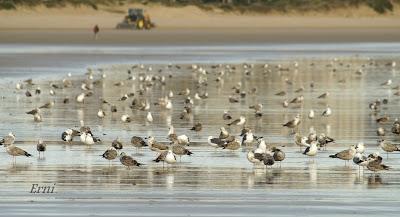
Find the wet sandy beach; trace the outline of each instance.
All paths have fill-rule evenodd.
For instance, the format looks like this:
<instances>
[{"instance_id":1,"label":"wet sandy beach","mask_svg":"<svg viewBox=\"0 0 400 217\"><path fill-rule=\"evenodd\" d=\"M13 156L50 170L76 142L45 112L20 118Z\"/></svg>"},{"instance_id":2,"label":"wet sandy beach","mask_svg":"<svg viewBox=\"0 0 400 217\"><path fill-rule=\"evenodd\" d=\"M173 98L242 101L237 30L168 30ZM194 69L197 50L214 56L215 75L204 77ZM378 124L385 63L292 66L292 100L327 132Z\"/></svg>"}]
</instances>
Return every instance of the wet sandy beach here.
<instances>
[{"instance_id":1,"label":"wet sandy beach","mask_svg":"<svg viewBox=\"0 0 400 217\"><path fill-rule=\"evenodd\" d=\"M297 213L310 216L352 216L356 215L371 216L381 215L396 216L399 211L399 153L390 154L388 159L383 151L378 147L376 129L382 125L388 132L384 139L399 143L399 137L390 133L391 121L400 116L398 96L393 95L397 90L379 85L388 79L393 79L392 88L400 83L398 78L399 68L385 65L394 61L399 62L398 43L354 44L312 45L310 50L304 50L310 45L303 45L285 52L285 47L262 47L258 49L241 47L233 49L211 47L203 50L172 48L160 54L159 50L154 50L140 59L133 54L135 50L121 50L118 45L110 50L100 46L101 55L93 57L92 48L83 47L80 53L61 46L52 51L44 45L2 44L0 111L1 117L0 132L5 135L12 130L16 135L16 145L35 155L30 158L17 158L17 166L13 166L9 155L0 146L0 206L3 214L20 216L49 215L69 216L91 214L101 216L264 216L269 213L281 216L291 216ZM249 146L233 152L210 147L207 143L207 136L218 136L220 127L228 123L220 118L227 108L235 118L243 114L256 135L264 136L267 142L282 148L287 156L280 168L279 163L266 170L262 167L255 168L245 159ZM129 142L132 136L155 136L157 140L167 143L168 124L173 124L178 134L188 134L192 142L188 148L195 154L182 157L182 162L167 168L151 161L157 156L146 147L138 152ZM336 139L336 143L321 151L313 161L301 154L288 130L281 125L291 119L298 112L305 117L298 131L306 135L311 127ZM359 175L358 167L351 162L348 168L343 161L327 157L361 141L365 143L367 153L379 151L391 169L376 175L366 170ZM142 71L155 76L166 75L166 85L156 84L146 88L144 96L150 100L154 123L146 123L146 112L129 109L132 98L122 102L117 99L127 92L139 93L140 85L138 79L128 81L127 70L137 63L145 63L145 69L132 69L137 79ZM176 94L186 88L196 91L197 81L202 74L190 69L190 65L196 63L207 70L207 84L208 99L194 101L193 116L187 121L179 119L184 97ZM117 136L125 142L124 151L146 165L129 171L116 160L111 165L100 156ZM103 142L88 147L78 142L66 144L59 138L66 128L78 128L82 119ZM88 66L94 70L94 80L100 81L84 105L75 102L75 96L81 92L80 86ZM257 87L257 94L249 94L237 103L228 103L228 96L232 94L232 87L240 81L248 93L252 87ZM43 111L43 122L36 124L26 112L53 99L56 103L53 109ZM31 77L36 85L27 88L33 92L38 85L43 94L27 98L24 90L15 90L15 84ZM152 104L165 95L174 89L173 110L168 112ZM50 83L59 85L68 72L72 72L73 88L54 89L56 96L49 96ZM42 195L29 193L34 183L55 185L56 193ZM224 74L222 83L215 82L218 72L225 70L211 65L228 62L238 70ZM44 159L39 159L35 147L38 138L43 138L49 146ZM376 115L367 105L374 100L384 98L389 101ZM282 101L299 95L304 95L305 103L282 108ZM256 118L248 107L258 101L264 105L262 118ZM100 97L118 106L118 112L111 115L109 106L100 104ZM243 62L255 63L250 76L244 74ZM333 116L326 118L319 117L327 105L333 108ZM134 120L130 123L121 123L120 116L129 113ZM189 130L197 122L203 123L203 130L197 133ZM390 122L379 124L374 120L384 115L390 116ZM95 115L100 107L108 114L103 120ZM315 110L317 117L313 120L306 119L310 108ZM326 99L318 100L317 96L328 91L331 95ZM229 132L238 135L241 127L231 126ZM169 62L179 64L181 68L168 68ZM288 92L287 96L275 96L281 90ZM277 70L278 63L291 70ZM264 63L269 63L271 71L265 72ZM66 96L70 98L70 104L61 103ZM116 87L114 83L124 80L124 85ZM293 68L294 61L298 61L299 67ZM152 72L144 70L151 64ZM101 80L102 71L108 76ZM314 88L310 88L310 81L314 81ZM31 53L19 52L25 48ZM303 92L294 91L303 86ZM362 76L356 73L361 68Z\"/></svg>"},{"instance_id":2,"label":"wet sandy beach","mask_svg":"<svg viewBox=\"0 0 400 217\"><path fill-rule=\"evenodd\" d=\"M197 45L211 46L209 45L244 44L249 45L253 44L257 45L269 43L287 43L291 44L298 43L361 43L366 42L370 43L377 42L399 42L400 30L396 27L367 27L363 28L343 27L308 27L304 28L283 26L285 27L261 28L254 27L244 28L166 28L155 29L148 31L136 31L108 29L101 30L97 40L93 40L92 32L88 29L0 29L0 42L6 44L39 44L44 45L48 44L63 45L102 45L149 46L153 45L157 46L180 45L190 46Z\"/></svg>"}]
</instances>

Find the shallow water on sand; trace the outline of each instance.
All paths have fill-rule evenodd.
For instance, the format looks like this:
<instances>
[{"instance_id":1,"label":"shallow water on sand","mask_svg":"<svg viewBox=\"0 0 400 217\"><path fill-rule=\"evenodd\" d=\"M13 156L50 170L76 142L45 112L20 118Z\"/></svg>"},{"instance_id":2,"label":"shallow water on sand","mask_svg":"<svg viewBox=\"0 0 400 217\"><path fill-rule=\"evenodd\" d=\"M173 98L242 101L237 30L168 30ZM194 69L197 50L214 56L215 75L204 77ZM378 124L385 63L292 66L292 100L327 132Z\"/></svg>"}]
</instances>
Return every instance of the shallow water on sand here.
<instances>
[{"instance_id":1,"label":"shallow water on sand","mask_svg":"<svg viewBox=\"0 0 400 217\"><path fill-rule=\"evenodd\" d=\"M49 96L49 83L60 84L69 68L61 68L48 79L33 80L36 85L27 88L33 91L39 84L43 93L39 96L25 97L25 90L15 91L15 84L19 79L33 77L24 75L14 76L13 72L2 69L1 73L9 78L1 86L0 112L1 116L0 131L4 135L10 130L16 134L18 146L33 154L32 158L18 158L16 167L11 164L11 158L0 148L0 208L5 215L79 215L87 212L98 215L126 215L151 216L165 214L176 216L190 215L263 216L269 212L282 216L298 213L305 215L366 215L375 216L379 214L396 215L399 211L400 157L397 153L389 154L389 160L377 145L376 129L381 125L388 131L387 140L398 142L400 138L390 133L391 122L400 115L398 97L393 95L397 90L379 85L388 79L393 79L393 87L399 84L399 68L385 65L400 59L394 56L381 56L372 62L363 57L344 56L335 61L328 58L302 58L297 69L293 67L293 59L265 60L256 63L249 76L245 75L243 65L238 63L232 64L238 69L231 72L223 68L214 68L209 64L200 64L210 73L206 76L209 84L198 91L208 91L209 99L195 101L192 117L187 121L178 119L183 107L183 97L176 93L188 88L195 92L198 78L204 76L182 64L180 69L161 64L152 64L151 75L167 75L165 85L157 83L146 88L145 97L152 103L151 109L154 119L154 123L147 123L145 117L147 112L129 109L132 98L125 101L118 100L124 93L133 92L137 95L140 84L138 80L128 81L127 69L133 65L108 65L101 69L108 76L102 81L100 71L93 67L95 80L101 80L84 104L75 103L74 97L81 92L79 87L84 77L79 61L72 77L74 88L55 89L56 96ZM286 160L268 169L259 166L255 168L246 160L247 146L235 152L208 147L207 136L218 136L220 127L226 124L222 119L223 110L229 110L235 119L242 114L248 119L247 126L251 127L256 135L264 136L268 143L281 147L286 153ZM187 134L193 142L188 148L193 152L193 156L184 156L181 163L164 167L151 161L157 155L146 148L138 152L129 144L131 136L155 136L158 141L165 142L169 124L173 124L178 134ZM323 132L338 140L312 159L305 157L293 143L293 135L281 125L298 113L302 114L303 121L298 131L306 135L312 126L319 134ZM393 168L377 175L361 170L350 162L347 167L343 161L329 158L328 156L362 140L367 145L367 153L380 151L386 164ZM99 157L117 136L125 142L124 151L145 165L128 171L116 159L110 166L108 161ZM60 141L61 132L68 128L78 128L82 119L103 142L92 146L86 146L79 143L67 144ZM43 123L34 123L31 116L24 113L53 99L57 102L53 109L43 111ZM257 87L257 94L248 94L237 103L228 103L228 96L232 94L232 87L240 81L243 85L241 89L248 92L253 87ZM152 104L167 93L174 90L173 111L166 111ZM56 194L37 195L29 193L33 183L56 185ZM39 159L35 147L37 138L43 138L49 145L44 159ZM390 101L377 113L371 112L368 107L369 102L384 98ZM282 108L282 101L304 94L305 103ZM259 102L263 104L263 117L256 118L248 106ZM100 104L100 97L118 106L118 112L111 115L109 106ZM333 110L332 117L324 118L319 116L328 104ZM121 123L120 116L125 113L130 114L134 121L128 124ZM387 114L391 120L385 124L377 124L375 119ZM189 130L197 122L203 123L203 130L197 133ZM221 83L215 82L216 74L224 69L225 74ZM108 114L104 119L97 118L96 113L100 107ZM311 107L316 113L316 118L311 121L306 118ZM228 127L231 133L239 135L240 127ZM327 99L316 99L324 92L331 93ZM138 79L138 74L147 70L133 69L133 73ZM271 71L267 73L262 66L269 62ZM68 105L62 103L63 97L69 97L71 101ZM124 79L124 86L117 87L113 84ZM281 90L287 91L287 96L275 96ZM277 63L290 70L278 70ZM299 87L304 87L304 91L294 93ZM358 69L363 69L362 75L355 74ZM43 208L40 213L31 213L39 208ZM21 65L22 71L31 69ZM46 61L46 56L36 58ZM33 69L40 71L32 62ZM312 80L315 88L309 87ZM50 210L43 207L55 207Z\"/></svg>"}]
</instances>

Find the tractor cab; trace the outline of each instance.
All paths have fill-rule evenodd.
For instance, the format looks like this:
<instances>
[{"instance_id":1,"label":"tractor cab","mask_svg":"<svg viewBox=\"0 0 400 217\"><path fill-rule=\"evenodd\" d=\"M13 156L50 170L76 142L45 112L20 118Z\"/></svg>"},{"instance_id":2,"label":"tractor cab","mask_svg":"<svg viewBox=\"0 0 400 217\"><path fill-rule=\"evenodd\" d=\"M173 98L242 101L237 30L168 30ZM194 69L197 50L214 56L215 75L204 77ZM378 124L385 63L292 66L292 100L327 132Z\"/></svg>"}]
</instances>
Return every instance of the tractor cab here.
<instances>
[{"instance_id":1,"label":"tractor cab","mask_svg":"<svg viewBox=\"0 0 400 217\"><path fill-rule=\"evenodd\" d=\"M125 16L123 21L122 22L117 24L117 29L149 29L154 28L155 24L151 22L150 17L143 9L136 8L132 8L128 10L128 15Z\"/></svg>"}]
</instances>

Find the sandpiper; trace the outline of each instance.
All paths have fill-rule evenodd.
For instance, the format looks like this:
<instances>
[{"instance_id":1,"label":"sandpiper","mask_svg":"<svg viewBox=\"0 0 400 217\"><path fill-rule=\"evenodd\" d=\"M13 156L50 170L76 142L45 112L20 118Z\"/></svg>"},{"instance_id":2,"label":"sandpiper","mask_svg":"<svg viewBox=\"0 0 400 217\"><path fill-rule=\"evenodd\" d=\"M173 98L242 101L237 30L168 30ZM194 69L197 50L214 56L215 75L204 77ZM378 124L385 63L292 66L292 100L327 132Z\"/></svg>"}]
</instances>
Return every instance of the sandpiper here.
<instances>
[{"instance_id":1,"label":"sandpiper","mask_svg":"<svg viewBox=\"0 0 400 217\"><path fill-rule=\"evenodd\" d=\"M41 138L40 140L39 138L37 145L37 147L36 147L39 154L39 158L41 158L41 153L43 153L43 157L44 157L44 153L46 150L46 145Z\"/></svg>"}]
</instances>

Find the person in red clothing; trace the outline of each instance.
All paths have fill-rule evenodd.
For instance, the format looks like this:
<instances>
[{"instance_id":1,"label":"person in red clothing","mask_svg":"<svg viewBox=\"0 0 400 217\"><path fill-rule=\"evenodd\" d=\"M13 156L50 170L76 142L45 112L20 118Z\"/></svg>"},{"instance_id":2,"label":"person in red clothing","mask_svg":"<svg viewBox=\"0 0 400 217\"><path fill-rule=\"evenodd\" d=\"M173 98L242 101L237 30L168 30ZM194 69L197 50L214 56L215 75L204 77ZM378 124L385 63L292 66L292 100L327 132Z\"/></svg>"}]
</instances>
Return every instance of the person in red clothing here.
<instances>
[{"instance_id":1,"label":"person in red clothing","mask_svg":"<svg viewBox=\"0 0 400 217\"><path fill-rule=\"evenodd\" d=\"M96 24L93 29L94 37L94 39L97 39L97 36L100 30L98 25Z\"/></svg>"}]
</instances>

